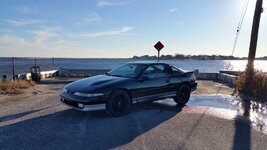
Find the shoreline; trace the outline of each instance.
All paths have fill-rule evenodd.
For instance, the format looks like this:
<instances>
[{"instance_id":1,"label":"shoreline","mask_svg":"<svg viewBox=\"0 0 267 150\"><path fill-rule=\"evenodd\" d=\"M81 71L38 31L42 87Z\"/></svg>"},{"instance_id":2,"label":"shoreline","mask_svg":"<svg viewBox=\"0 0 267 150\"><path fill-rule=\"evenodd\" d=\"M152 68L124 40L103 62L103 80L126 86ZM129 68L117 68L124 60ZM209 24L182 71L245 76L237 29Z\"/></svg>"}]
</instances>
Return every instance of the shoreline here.
<instances>
[{"instance_id":1,"label":"shoreline","mask_svg":"<svg viewBox=\"0 0 267 150\"><path fill-rule=\"evenodd\" d=\"M23 59L124 59L143 60L152 60L157 61L157 57L155 56L149 56L143 55L145 56L136 56L136 58L132 57L120 57L116 58L112 57L113 58L103 57L54 57L52 56L42 57L28 56L30 57L20 56L12 56L0 57L0 59L10 59L14 58ZM166 57L170 55L162 55L160 58L160 60L246 60L249 58L245 57L233 57L229 56L211 55L192 55L193 57L197 57L195 58L175 58L174 56L170 57ZM267 61L267 56L261 56L263 57L258 57L254 59L256 60L260 60ZM209 57L213 57L216 59L209 59ZM225 57L229 57L230 58L225 58ZM188 55L183 55L186 56Z\"/></svg>"},{"instance_id":2,"label":"shoreline","mask_svg":"<svg viewBox=\"0 0 267 150\"><path fill-rule=\"evenodd\" d=\"M40 60L30 59L25 60L19 59L15 61L15 74L21 74L30 72L30 68L36 65L41 67L41 71L47 71L57 69L55 70L62 69L74 69L72 70L79 69L92 69L90 70L99 69L104 69L108 70L129 62L135 61L139 61L141 60L127 59L114 59L116 58L104 59L99 58L95 59L78 59L80 58L74 59L67 59L61 58L63 59L54 59L54 61L51 59ZM231 70L238 71L244 69L246 65L246 61L242 60L161 60L162 62L167 63L184 70L194 70L199 69L199 72L208 73L218 73L222 70ZM12 78L12 60L0 60L0 79L4 75L8 75L8 78ZM255 69L260 69L267 72L267 63L264 61L258 60L260 61L255 61ZM229 68L229 62L232 62Z\"/></svg>"}]
</instances>

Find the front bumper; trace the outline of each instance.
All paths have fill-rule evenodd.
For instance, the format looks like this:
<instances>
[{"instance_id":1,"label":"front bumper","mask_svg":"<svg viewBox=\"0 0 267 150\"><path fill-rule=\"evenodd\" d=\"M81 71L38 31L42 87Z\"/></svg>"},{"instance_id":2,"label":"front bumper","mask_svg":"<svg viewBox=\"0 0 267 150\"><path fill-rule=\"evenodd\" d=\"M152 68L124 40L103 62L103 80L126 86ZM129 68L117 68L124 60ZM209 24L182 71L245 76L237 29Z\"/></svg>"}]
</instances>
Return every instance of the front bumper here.
<instances>
[{"instance_id":1,"label":"front bumper","mask_svg":"<svg viewBox=\"0 0 267 150\"><path fill-rule=\"evenodd\" d=\"M65 92L61 92L60 97L61 95L61 99L60 100L63 104L68 106L77 110L84 111L104 110L106 107L106 99L108 99L104 96L85 98L87 97L83 97L72 95L70 94Z\"/></svg>"},{"instance_id":2,"label":"front bumper","mask_svg":"<svg viewBox=\"0 0 267 150\"><path fill-rule=\"evenodd\" d=\"M68 100L64 98L61 97L60 101L65 105L66 105L77 110L84 111L91 111L100 110L104 110L106 109L106 105L105 103L101 104L92 104L90 105L79 102Z\"/></svg>"}]
</instances>

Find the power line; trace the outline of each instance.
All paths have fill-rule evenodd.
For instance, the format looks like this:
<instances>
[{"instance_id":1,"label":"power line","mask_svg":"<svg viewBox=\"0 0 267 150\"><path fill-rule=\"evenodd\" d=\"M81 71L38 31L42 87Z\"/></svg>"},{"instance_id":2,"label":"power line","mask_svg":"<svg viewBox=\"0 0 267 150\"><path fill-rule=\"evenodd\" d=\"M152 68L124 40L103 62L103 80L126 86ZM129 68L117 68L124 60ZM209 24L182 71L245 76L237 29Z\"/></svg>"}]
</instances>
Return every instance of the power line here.
<instances>
[{"instance_id":1,"label":"power line","mask_svg":"<svg viewBox=\"0 0 267 150\"><path fill-rule=\"evenodd\" d=\"M231 54L231 56L233 56L236 46L239 36L240 32L242 28L243 22L245 17L245 13L246 14L249 2L249 0L245 0L243 6L241 14L238 25L236 33L236 36L234 41L233 48Z\"/></svg>"},{"instance_id":2,"label":"power line","mask_svg":"<svg viewBox=\"0 0 267 150\"><path fill-rule=\"evenodd\" d=\"M234 54L234 53L236 46L240 33L240 32L242 28L243 23L247 10L249 2L249 0L244 0L243 8L242 9L241 14L237 28L236 33L236 34L232 50L231 55L232 57ZM216 94L215 101L217 98L218 94L222 88L223 84L222 83ZM231 65L231 61L233 60L230 60L226 68L228 70L230 67ZM225 81L225 78L224 79Z\"/></svg>"}]
</instances>

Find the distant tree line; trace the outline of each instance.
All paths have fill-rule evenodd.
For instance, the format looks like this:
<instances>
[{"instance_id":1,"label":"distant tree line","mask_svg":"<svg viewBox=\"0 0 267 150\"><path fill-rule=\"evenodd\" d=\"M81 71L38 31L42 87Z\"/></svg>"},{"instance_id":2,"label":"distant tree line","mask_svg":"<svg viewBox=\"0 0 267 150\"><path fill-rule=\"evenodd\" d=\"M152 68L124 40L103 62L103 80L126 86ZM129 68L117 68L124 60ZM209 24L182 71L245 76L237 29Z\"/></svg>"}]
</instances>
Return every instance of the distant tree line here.
<instances>
[{"instance_id":1,"label":"distant tree line","mask_svg":"<svg viewBox=\"0 0 267 150\"><path fill-rule=\"evenodd\" d=\"M187 55L179 54L171 55L167 54L169 55L162 55L161 54L160 59L170 59L185 60L189 59L198 60L245 60L248 58L246 57L240 57L232 56L216 55ZM156 55L152 56L146 55L142 55L144 56L134 56L131 58L136 59L157 59L157 57ZM267 56L262 57L256 58L258 60L267 60Z\"/></svg>"}]
</instances>

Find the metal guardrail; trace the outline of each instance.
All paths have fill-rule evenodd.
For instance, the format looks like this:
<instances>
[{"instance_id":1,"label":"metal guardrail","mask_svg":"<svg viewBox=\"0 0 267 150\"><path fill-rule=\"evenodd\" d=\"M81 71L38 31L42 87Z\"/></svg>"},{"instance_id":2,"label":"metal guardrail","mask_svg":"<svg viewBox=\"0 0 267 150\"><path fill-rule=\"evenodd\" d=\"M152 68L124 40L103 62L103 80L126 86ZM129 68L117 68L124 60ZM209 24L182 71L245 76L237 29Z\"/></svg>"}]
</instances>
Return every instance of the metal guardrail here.
<instances>
[{"instance_id":1,"label":"metal guardrail","mask_svg":"<svg viewBox=\"0 0 267 150\"><path fill-rule=\"evenodd\" d=\"M61 77L88 77L97 75L104 74L110 70L106 69L61 69L59 70L58 71L58 75ZM197 79L200 80L209 80L220 81L232 86L235 82L236 76L228 74L222 73L199 73L199 71L197 70L195 70L194 73Z\"/></svg>"},{"instance_id":2,"label":"metal guardrail","mask_svg":"<svg viewBox=\"0 0 267 150\"><path fill-rule=\"evenodd\" d=\"M0 80L1 78L14 79L12 80L17 79L20 74L24 74L30 71L30 68L34 66L37 66L41 68L41 71L50 70L56 69L55 68L55 58L45 58L21 57L0 57Z\"/></svg>"},{"instance_id":3,"label":"metal guardrail","mask_svg":"<svg viewBox=\"0 0 267 150\"><path fill-rule=\"evenodd\" d=\"M42 71L41 74L41 79L53 77L59 76L58 77L77 78L77 77L80 78L89 77L97 75L104 74L110 70L108 69L69 69L63 68L58 70ZM235 80L237 76L224 73L199 73L199 71L195 69L194 73L198 81L199 80L208 80L219 81L228 84L228 85L233 86L235 82ZM23 73L25 74L20 74L18 75L18 79L27 80L31 80L31 73Z\"/></svg>"},{"instance_id":4,"label":"metal guardrail","mask_svg":"<svg viewBox=\"0 0 267 150\"><path fill-rule=\"evenodd\" d=\"M106 69L59 69L58 71L58 75L61 77L88 77L97 75L102 74L104 74L110 70Z\"/></svg>"}]
</instances>

